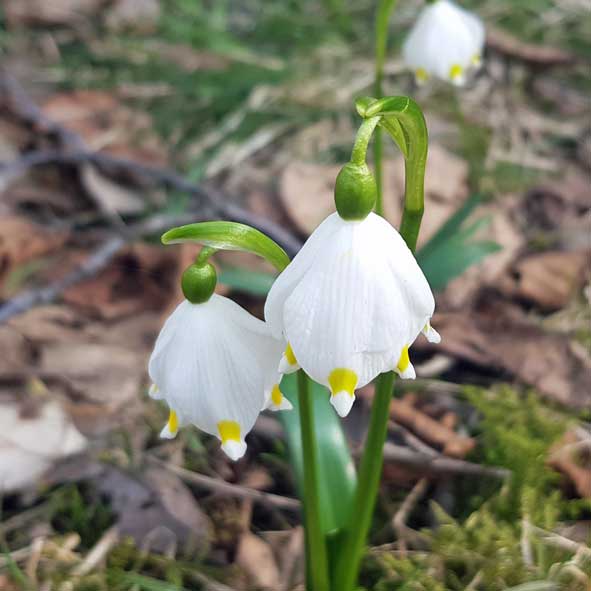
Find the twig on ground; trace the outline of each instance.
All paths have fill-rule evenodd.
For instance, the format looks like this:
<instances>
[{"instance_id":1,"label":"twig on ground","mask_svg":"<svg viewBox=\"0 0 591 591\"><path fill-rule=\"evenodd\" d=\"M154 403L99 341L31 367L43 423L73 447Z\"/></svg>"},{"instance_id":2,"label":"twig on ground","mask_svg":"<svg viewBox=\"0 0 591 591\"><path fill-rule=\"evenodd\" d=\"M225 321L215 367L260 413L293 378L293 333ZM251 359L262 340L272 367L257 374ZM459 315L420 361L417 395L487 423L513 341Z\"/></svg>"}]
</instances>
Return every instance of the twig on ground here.
<instances>
[{"instance_id":1,"label":"twig on ground","mask_svg":"<svg viewBox=\"0 0 591 591\"><path fill-rule=\"evenodd\" d=\"M27 95L17 81L0 69L0 104L6 107L19 118L39 132L53 137L58 145L57 149L28 152L13 162L0 164L0 174L5 185L33 167L52 164L77 166L90 163L100 168L110 175L121 175L138 178L189 194L195 199L195 203L190 214L184 215L181 223L218 217L247 224L257 228L279 243L292 258L301 246L301 241L289 232L269 220L264 219L232 203L213 188L197 185L171 170L149 166L127 159L113 156L106 153L89 151L81 138L70 130L46 117L42 111ZM113 257L127 242L145 235L162 231L173 224L152 223L148 220L126 228L120 223L116 224L119 234L109 238L77 269L62 279L42 289L29 291L19 295L0 307L0 323L35 306L52 302L70 286L93 276L105 267Z\"/></svg>"},{"instance_id":2,"label":"twig on ground","mask_svg":"<svg viewBox=\"0 0 591 591\"><path fill-rule=\"evenodd\" d=\"M279 508L288 510L297 511L301 510L301 504L299 500L261 491L240 485L230 483L188 470L164 461L150 455L149 460L154 462L170 471L178 476L187 483L195 484L212 491L243 499L250 499Z\"/></svg>"},{"instance_id":3,"label":"twig on ground","mask_svg":"<svg viewBox=\"0 0 591 591\"><path fill-rule=\"evenodd\" d=\"M33 584L37 584L37 571L45 543L45 536L39 536L32 541L31 548L31 552L25 568L25 573L28 578Z\"/></svg>"},{"instance_id":4,"label":"twig on ground","mask_svg":"<svg viewBox=\"0 0 591 591\"><path fill-rule=\"evenodd\" d=\"M522 518L522 529L520 541L521 552L524 564L528 567L532 567L534 563L534 559L533 554L531 543L531 523L527 515Z\"/></svg>"},{"instance_id":5,"label":"twig on ground","mask_svg":"<svg viewBox=\"0 0 591 591\"><path fill-rule=\"evenodd\" d=\"M487 33L486 40L487 46L499 52L529 63L533 66L547 67L573 65L580 61L576 55L567 51L558 48L525 42L505 31L497 28L487 27Z\"/></svg>"},{"instance_id":6,"label":"twig on ground","mask_svg":"<svg viewBox=\"0 0 591 591\"><path fill-rule=\"evenodd\" d=\"M113 526L105 532L94 546L88 553L82 562L73 569L71 574L75 577L80 577L89 573L98 566L101 561L103 560L113 547L119 541L119 534L117 526Z\"/></svg>"},{"instance_id":7,"label":"twig on ground","mask_svg":"<svg viewBox=\"0 0 591 591\"><path fill-rule=\"evenodd\" d=\"M530 525L531 531L540 537L540 540L548 544L567 551L575 553L579 553L589 559L591 559L591 549L582 544L554 532L548 531L533 525Z\"/></svg>"},{"instance_id":8,"label":"twig on ground","mask_svg":"<svg viewBox=\"0 0 591 591\"><path fill-rule=\"evenodd\" d=\"M395 422L399 423L417 433L424 439L429 442L437 445L443 447L444 453L448 455L461 458L466 456L475 446L474 439L460 435L416 408L411 404L404 400L394 399L391 404L390 409L391 417Z\"/></svg>"},{"instance_id":9,"label":"twig on ground","mask_svg":"<svg viewBox=\"0 0 591 591\"><path fill-rule=\"evenodd\" d=\"M14 297L0 307L0 323L5 322L11 317L24 312L36 306L50 303L56 299L67 289L73 285L93 276L105 267L126 242L123 238L117 236L109 239L90 255L86 261L66 276L42 288L29 290Z\"/></svg>"},{"instance_id":10,"label":"twig on ground","mask_svg":"<svg viewBox=\"0 0 591 591\"><path fill-rule=\"evenodd\" d=\"M476 476L485 476L505 480L511 476L511 471L501 467L479 465L468 461L446 457L440 454L423 453L404 446L398 445L387 441L384 446L384 460L413 468L428 476L452 474L460 474ZM278 421L274 418L263 414L259 418L254 428L254 432L263 437L274 439L280 439L284 437L283 429ZM360 448L353 451L356 456L360 455Z\"/></svg>"},{"instance_id":11,"label":"twig on ground","mask_svg":"<svg viewBox=\"0 0 591 591\"><path fill-rule=\"evenodd\" d=\"M406 523L413 509L423 496L428 488L429 482L428 478L422 477L415 485L411 491L406 497L398 510L392 520L392 526L397 535L400 551L404 558L408 549L407 542L414 540L420 539L420 533L407 526Z\"/></svg>"},{"instance_id":12,"label":"twig on ground","mask_svg":"<svg viewBox=\"0 0 591 591\"><path fill-rule=\"evenodd\" d=\"M396 445L387 441L384 447L384 457L385 461L389 461L413 467L427 475L436 474L461 474L477 476L488 476L501 479L506 479L511 476L511 471L504 468L488 466L484 466L463 460L451 458L440 455L434 456L419 452L406 447Z\"/></svg>"}]
</instances>

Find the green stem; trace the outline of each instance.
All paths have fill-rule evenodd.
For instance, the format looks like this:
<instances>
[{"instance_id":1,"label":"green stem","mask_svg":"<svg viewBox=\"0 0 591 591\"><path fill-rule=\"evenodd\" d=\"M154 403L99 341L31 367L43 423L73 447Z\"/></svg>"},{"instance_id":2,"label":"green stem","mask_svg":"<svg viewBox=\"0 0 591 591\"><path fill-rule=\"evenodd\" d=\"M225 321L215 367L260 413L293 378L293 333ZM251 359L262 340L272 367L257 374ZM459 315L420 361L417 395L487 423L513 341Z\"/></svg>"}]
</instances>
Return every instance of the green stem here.
<instances>
[{"instance_id":1,"label":"green stem","mask_svg":"<svg viewBox=\"0 0 591 591\"><path fill-rule=\"evenodd\" d=\"M351 156L351 162L361 165L366 163L366 156L368 145L374 131L380 120L380 116L364 119L358 130Z\"/></svg>"},{"instance_id":2,"label":"green stem","mask_svg":"<svg viewBox=\"0 0 591 591\"><path fill-rule=\"evenodd\" d=\"M298 373L298 394L303 455L304 459L304 519L305 517L307 576L311 591L329 591L327 550L325 540L322 532L319 494L317 452L315 440L314 415L314 408L310 393L308 378L301 369Z\"/></svg>"},{"instance_id":3,"label":"green stem","mask_svg":"<svg viewBox=\"0 0 591 591\"><path fill-rule=\"evenodd\" d=\"M371 103L365 103L364 118L381 116L380 124L400 147L405 157L405 192L404 209L400 228L400 232L411 250L415 250L424 208L424 181L428 144L428 135L426 123L422 111L415 101L407 97L387 97Z\"/></svg>"},{"instance_id":4,"label":"green stem","mask_svg":"<svg viewBox=\"0 0 591 591\"><path fill-rule=\"evenodd\" d=\"M376 13L375 28L376 34L375 57L375 80L374 93L377 98L381 98L383 95L382 83L383 85L383 75L386 56L388 33L388 22L396 4L396 0L380 0ZM383 215L383 180L382 157L382 139L381 130L378 128L375 133L374 144L374 158L375 176L377 188L377 194L375 210L379 215Z\"/></svg>"},{"instance_id":5,"label":"green stem","mask_svg":"<svg viewBox=\"0 0 591 591\"><path fill-rule=\"evenodd\" d=\"M383 460L383 448L386 437L389 414L389 407L393 389L394 379L394 372L388 372L383 374L378 378L364 450L358 473L358 485L352 507L350 521L346 531L346 536L344 546L340 551L335 570L335 584L334 589L340 591L350 591L354 589L366 540L370 527L376 500L381 475Z\"/></svg>"},{"instance_id":6,"label":"green stem","mask_svg":"<svg viewBox=\"0 0 591 591\"><path fill-rule=\"evenodd\" d=\"M393 371L378 376L367 438L359 469L358 484L349 521L345 529L343 540L333 572L335 580L334 591L352 591L356 583L364 548L369 531L378 491L383 461L383 446L385 441L394 381ZM366 97L357 101L357 110L365 120L380 116L379 123L399 146L405 158L405 201L400 233L411 250L415 249L424 207L424 180L428 142L427 128L422 111L414 101L407 97L391 97L375 100Z\"/></svg>"}]
</instances>

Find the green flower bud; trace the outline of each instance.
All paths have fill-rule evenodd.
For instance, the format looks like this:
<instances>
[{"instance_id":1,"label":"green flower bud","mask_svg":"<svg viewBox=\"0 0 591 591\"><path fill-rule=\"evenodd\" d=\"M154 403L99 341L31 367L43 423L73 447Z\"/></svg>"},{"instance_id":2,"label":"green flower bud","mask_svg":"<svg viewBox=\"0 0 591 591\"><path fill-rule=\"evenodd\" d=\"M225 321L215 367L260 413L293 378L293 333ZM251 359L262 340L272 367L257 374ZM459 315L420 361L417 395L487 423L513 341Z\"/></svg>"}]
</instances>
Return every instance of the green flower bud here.
<instances>
[{"instance_id":1,"label":"green flower bud","mask_svg":"<svg viewBox=\"0 0 591 591\"><path fill-rule=\"evenodd\" d=\"M377 188L375 180L367 164L357 164L350 161L342 168L337 177L335 188L335 200L336 208L341 218L345 220L351 221L355 220L359 221L365 219L373 209L376 201L377 193Z\"/></svg>"},{"instance_id":2,"label":"green flower bud","mask_svg":"<svg viewBox=\"0 0 591 591\"><path fill-rule=\"evenodd\" d=\"M215 268L211 263L206 262L204 263L195 263L189 266L184 272L181 279L181 285L184 296L190 302L194 304L204 303L209 300L215 289L217 281L217 274Z\"/></svg>"}]
</instances>

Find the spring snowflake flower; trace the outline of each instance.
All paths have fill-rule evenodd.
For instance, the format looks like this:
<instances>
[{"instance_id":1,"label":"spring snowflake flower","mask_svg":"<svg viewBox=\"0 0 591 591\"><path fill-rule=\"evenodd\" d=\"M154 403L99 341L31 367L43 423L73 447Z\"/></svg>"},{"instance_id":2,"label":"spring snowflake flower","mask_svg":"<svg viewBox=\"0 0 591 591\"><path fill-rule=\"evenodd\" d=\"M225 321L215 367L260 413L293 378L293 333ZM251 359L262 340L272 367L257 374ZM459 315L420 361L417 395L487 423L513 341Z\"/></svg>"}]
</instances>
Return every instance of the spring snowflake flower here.
<instances>
[{"instance_id":1,"label":"spring snowflake flower","mask_svg":"<svg viewBox=\"0 0 591 591\"><path fill-rule=\"evenodd\" d=\"M414 71L417 82L423 83L432 75L460 86L464 83L467 72L480 65L485 38L485 30L482 21L474 14L465 10L449 0L437 0L424 8L404 44L403 49L403 58L408 67Z\"/></svg>"},{"instance_id":2,"label":"spring snowflake flower","mask_svg":"<svg viewBox=\"0 0 591 591\"><path fill-rule=\"evenodd\" d=\"M180 427L191 424L221 440L223 450L233 460L241 459L246 449L245 436L252 428L260 411L266 407L275 410L292 408L290 402L283 397L278 385L280 375L277 368L284 347L282 343L271 336L266 325L228 298L213 294L207 301L200 303L182 302L167 320L158 337L149 364L149 373L153 383L149 394L154 398L165 400L170 408L170 417L160 436L166 438L173 438Z\"/></svg>"},{"instance_id":3,"label":"spring snowflake flower","mask_svg":"<svg viewBox=\"0 0 591 591\"><path fill-rule=\"evenodd\" d=\"M408 355L408 349L421 331L432 342L440 342L439 334L429 325L434 309L434 299L430 288L413 255L400 235L386 220L371 212L363 221L346 221L336 213L331 215L317 228L291 263L273 284L265 304L265 317L275 337L287 339L288 344L280 363L280 372L288 373L301 367L312 379L328 387L331 393L330 401L341 417L347 415L355 399L355 389L364 386L382 372L394 370L403 378L415 378L415 372Z\"/></svg>"}]
</instances>

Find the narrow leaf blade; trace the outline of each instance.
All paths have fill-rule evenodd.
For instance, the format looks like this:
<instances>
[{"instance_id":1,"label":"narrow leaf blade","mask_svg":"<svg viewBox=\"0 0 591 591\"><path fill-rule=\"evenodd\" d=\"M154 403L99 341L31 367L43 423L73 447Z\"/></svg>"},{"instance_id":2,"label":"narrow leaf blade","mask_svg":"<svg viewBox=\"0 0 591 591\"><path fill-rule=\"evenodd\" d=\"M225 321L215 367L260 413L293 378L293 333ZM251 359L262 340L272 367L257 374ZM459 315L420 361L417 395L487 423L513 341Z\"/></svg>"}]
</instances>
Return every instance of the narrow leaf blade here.
<instances>
[{"instance_id":1,"label":"narrow leaf blade","mask_svg":"<svg viewBox=\"0 0 591 591\"><path fill-rule=\"evenodd\" d=\"M161 238L163 244L173 244L187 242L196 242L220 250L234 250L254 253L262 257L272 264L277 270L282 271L290 262L289 257L281 247L270 238L258 230L250 226L235 222L215 221L190 224L174 228L166 232Z\"/></svg>"},{"instance_id":2,"label":"narrow leaf blade","mask_svg":"<svg viewBox=\"0 0 591 591\"><path fill-rule=\"evenodd\" d=\"M356 473L354 463L339 419L329 403L328 390L312 381L310 387L314 405L316 440L318 451L318 463L321 476L319 493L323 519L322 527L326 534L334 534L344 526L347 521L356 485ZM294 405L293 411L280 413L280 417L286 433L290 453L298 486L301 490L303 486L303 457L301 441L300 420L298 409L297 381L294 373L284 377L281 383L282 391Z\"/></svg>"}]
</instances>

